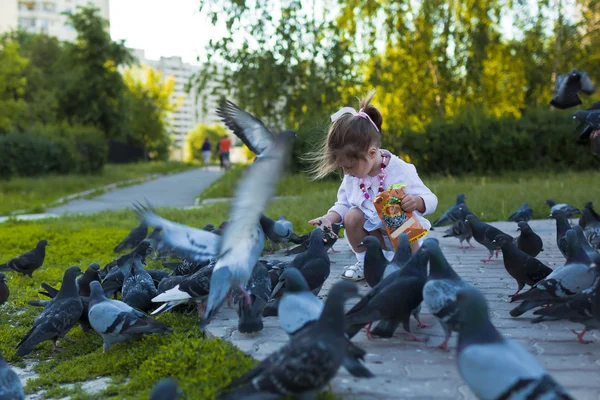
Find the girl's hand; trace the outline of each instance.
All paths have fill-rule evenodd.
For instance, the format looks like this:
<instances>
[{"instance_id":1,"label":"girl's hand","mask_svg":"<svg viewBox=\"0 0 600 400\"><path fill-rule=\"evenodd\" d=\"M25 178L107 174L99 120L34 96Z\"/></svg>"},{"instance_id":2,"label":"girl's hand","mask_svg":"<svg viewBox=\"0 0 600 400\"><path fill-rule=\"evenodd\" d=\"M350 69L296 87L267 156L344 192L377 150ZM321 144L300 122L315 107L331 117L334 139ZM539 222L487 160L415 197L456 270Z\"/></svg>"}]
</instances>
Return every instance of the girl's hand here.
<instances>
[{"instance_id":1,"label":"girl's hand","mask_svg":"<svg viewBox=\"0 0 600 400\"><path fill-rule=\"evenodd\" d=\"M421 197L417 197L407 194L402 198L401 205L402 209L406 212L412 212L416 210L420 212L424 212L425 208L424 203Z\"/></svg>"},{"instance_id":2,"label":"girl's hand","mask_svg":"<svg viewBox=\"0 0 600 400\"><path fill-rule=\"evenodd\" d=\"M325 216L321 216L321 217L316 218L309 221L307 222L312 225L317 225L322 231L329 232L333 232L332 228L332 224L330 220Z\"/></svg>"}]
</instances>

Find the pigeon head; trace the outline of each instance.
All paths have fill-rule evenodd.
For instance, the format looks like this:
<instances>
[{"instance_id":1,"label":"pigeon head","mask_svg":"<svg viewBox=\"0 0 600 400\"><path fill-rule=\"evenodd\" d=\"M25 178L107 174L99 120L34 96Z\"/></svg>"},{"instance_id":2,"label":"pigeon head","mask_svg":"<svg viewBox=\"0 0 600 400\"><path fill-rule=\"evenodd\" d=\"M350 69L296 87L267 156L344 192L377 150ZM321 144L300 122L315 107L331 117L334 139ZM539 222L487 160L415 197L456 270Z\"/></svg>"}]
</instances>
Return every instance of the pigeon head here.
<instances>
[{"instance_id":1,"label":"pigeon head","mask_svg":"<svg viewBox=\"0 0 600 400\"><path fill-rule=\"evenodd\" d=\"M468 214L465 218L465 222L477 221L478 220L476 216L472 214ZM461 206L461 211L463 211L462 207Z\"/></svg>"},{"instance_id":2,"label":"pigeon head","mask_svg":"<svg viewBox=\"0 0 600 400\"><path fill-rule=\"evenodd\" d=\"M517 229L518 231L527 232L531 231L531 227L529 225L526 221L521 221L518 223L518 227Z\"/></svg>"},{"instance_id":3,"label":"pigeon head","mask_svg":"<svg viewBox=\"0 0 600 400\"><path fill-rule=\"evenodd\" d=\"M145 258L151 251L151 241L146 239L143 239L137 246L134 251L135 253L143 258Z\"/></svg>"},{"instance_id":4,"label":"pigeon head","mask_svg":"<svg viewBox=\"0 0 600 400\"><path fill-rule=\"evenodd\" d=\"M279 219L281 221L285 220L285 217L283 216L279 216L278 220Z\"/></svg>"},{"instance_id":5,"label":"pigeon head","mask_svg":"<svg viewBox=\"0 0 600 400\"><path fill-rule=\"evenodd\" d=\"M567 218L567 214L564 211L560 210L554 210L549 216L548 218L552 218L556 220L564 218Z\"/></svg>"},{"instance_id":6,"label":"pigeon head","mask_svg":"<svg viewBox=\"0 0 600 400\"><path fill-rule=\"evenodd\" d=\"M36 247L39 248L46 248L44 247L49 246L48 242L45 240L41 240L37 243Z\"/></svg>"},{"instance_id":7,"label":"pigeon head","mask_svg":"<svg viewBox=\"0 0 600 400\"><path fill-rule=\"evenodd\" d=\"M82 275L83 273L79 267L75 266L70 266L65 272L64 276L65 280L67 277L69 280L73 279L73 280L78 276Z\"/></svg>"},{"instance_id":8,"label":"pigeon head","mask_svg":"<svg viewBox=\"0 0 600 400\"><path fill-rule=\"evenodd\" d=\"M102 299L106 296L100 282L96 281L92 281L90 284L90 299L96 299L94 300Z\"/></svg>"},{"instance_id":9,"label":"pigeon head","mask_svg":"<svg viewBox=\"0 0 600 400\"><path fill-rule=\"evenodd\" d=\"M215 227L213 224L206 224L202 229L203 230L208 231L212 231L216 228Z\"/></svg>"},{"instance_id":10,"label":"pigeon head","mask_svg":"<svg viewBox=\"0 0 600 400\"><path fill-rule=\"evenodd\" d=\"M176 400L181 397L183 393L182 389L178 386L175 380L171 378L166 378L159 381L154 387L152 391L150 396L150 400Z\"/></svg>"},{"instance_id":11,"label":"pigeon head","mask_svg":"<svg viewBox=\"0 0 600 400\"><path fill-rule=\"evenodd\" d=\"M547 199L546 202L547 205L551 207L555 205L556 203L551 199Z\"/></svg>"},{"instance_id":12,"label":"pigeon head","mask_svg":"<svg viewBox=\"0 0 600 400\"><path fill-rule=\"evenodd\" d=\"M100 269L100 265L97 263L91 263L86 271L98 272Z\"/></svg>"},{"instance_id":13,"label":"pigeon head","mask_svg":"<svg viewBox=\"0 0 600 400\"><path fill-rule=\"evenodd\" d=\"M468 288L464 288L458 291L456 295L456 299L459 310L459 316L461 325L479 324L488 320L489 320L489 314L487 302L483 294L475 288L470 287Z\"/></svg>"},{"instance_id":14,"label":"pigeon head","mask_svg":"<svg viewBox=\"0 0 600 400\"><path fill-rule=\"evenodd\" d=\"M580 110L579 110L574 113L573 119L576 119L582 122L584 122L588 116L589 112L590 111Z\"/></svg>"},{"instance_id":15,"label":"pigeon head","mask_svg":"<svg viewBox=\"0 0 600 400\"><path fill-rule=\"evenodd\" d=\"M465 194L461 193L457 196L456 200L456 204L460 204L465 202L466 197Z\"/></svg>"},{"instance_id":16,"label":"pigeon head","mask_svg":"<svg viewBox=\"0 0 600 400\"><path fill-rule=\"evenodd\" d=\"M429 256L430 264L430 277L433 278L438 278L436 277L459 280L460 278L452 268L445 257L439 246L437 239L429 238L423 242L422 246L423 252Z\"/></svg>"},{"instance_id":17,"label":"pigeon head","mask_svg":"<svg viewBox=\"0 0 600 400\"><path fill-rule=\"evenodd\" d=\"M290 130L286 130L282 132L281 131L280 137L283 139L288 141L297 139L297 133L294 131Z\"/></svg>"},{"instance_id":18,"label":"pigeon head","mask_svg":"<svg viewBox=\"0 0 600 400\"><path fill-rule=\"evenodd\" d=\"M229 223L228 221L223 221L219 226L220 229L225 229Z\"/></svg>"},{"instance_id":19,"label":"pigeon head","mask_svg":"<svg viewBox=\"0 0 600 400\"><path fill-rule=\"evenodd\" d=\"M569 229L566 233L567 249L567 262L578 262L585 263L589 262L589 258L582 247L578 237L577 231L573 229Z\"/></svg>"},{"instance_id":20,"label":"pigeon head","mask_svg":"<svg viewBox=\"0 0 600 400\"><path fill-rule=\"evenodd\" d=\"M358 287L354 282L342 280L335 283L330 290L322 313L317 323L322 326L320 330L330 330L335 332L340 336L344 336L344 307L346 300L359 296Z\"/></svg>"},{"instance_id":21,"label":"pigeon head","mask_svg":"<svg viewBox=\"0 0 600 400\"><path fill-rule=\"evenodd\" d=\"M593 208L593 202L591 201L589 201L585 203L584 208Z\"/></svg>"},{"instance_id":22,"label":"pigeon head","mask_svg":"<svg viewBox=\"0 0 600 400\"><path fill-rule=\"evenodd\" d=\"M219 228L217 228L213 230L212 233L219 236L222 236L223 232L223 229Z\"/></svg>"},{"instance_id":23,"label":"pigeon head","mask_svg":"<svg viewBox=\"0 0 600 400\"><path fill-rule=\"evenodd\" d=\"M5 274L1 273L0 274L0 282L6 282L7 280Z\"/></svg>"},{"instance_id":24,"label":"pigeon head","mask_svg":"<svg viewBox=\"0 0 600 400\"><path fill-rule=\"evenodd\" d=\"M323 242L323 232L320 228L316 228L311 231L310 236L310 246L321 244L322 246Z\"/></svg>"},{"instance_id":25,"label":"pigeon head","mask_svg":"<svg viewBox=\"0 0 600 400\"><path fill-rule=\"evenodd\" d=\"M492 242L494 244L496 244L502 247L512 244L513 239L508 235L504 234L498 234Z\"/></svg>"},{"instance_id":26,"label":"pigeon head","mask_svg":"<svg viewBox=\"0 0 600 400\"><path fill-rule=\"evenodd\" d=\"M394 256L392 262L405 262L411 258L412 252L410 247L410 243L407 234L403 233L398 236L398 243L396 251Z\"/></svg>"},{"instance_id":27,"label":"pigeon head","mask_svg":"<svg viewBox=\"0 0 600 400\"><path fill-rule=\"evenodd\" d=\"M310 288L304 277L298 269L292 267L285 270L280 277L278 283L271 293L271 298L274 298L285 284L286 292L298 292L309 291Z\"/></svg>"},{"instance_id":28,"label":"pigeon head","mask_svg":"<svg viewBox=\"0 0 600 400\"><path fill-rule=\"evenodd\" d=\"M359 247L364 247L368 249L376 249L381 248L381 244L378 238L377 238L373 236L367 236L359 243Z\"/></svg>"}]
</instances>

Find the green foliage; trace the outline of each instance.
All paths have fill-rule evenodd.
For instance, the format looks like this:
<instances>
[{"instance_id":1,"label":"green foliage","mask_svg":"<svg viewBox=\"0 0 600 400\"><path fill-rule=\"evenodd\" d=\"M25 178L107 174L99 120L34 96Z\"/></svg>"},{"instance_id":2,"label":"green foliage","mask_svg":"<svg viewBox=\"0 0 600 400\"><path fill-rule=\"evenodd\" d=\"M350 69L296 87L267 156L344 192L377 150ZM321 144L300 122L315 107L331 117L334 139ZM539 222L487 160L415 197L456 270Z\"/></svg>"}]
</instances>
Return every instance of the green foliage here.
<instances>
[{"instance_id":1,"label":"green foliage","mask_svg":"<svg viewBox=\"0 0 600 400\"><path fill-rule=\"evenodd\" d=\"M66 173L73 169L74 166L67 147L62 143L47 137L12 133L0 137L0 169L0 177L5 178L13 176L34 176L52 173Z\"/></svg>"},{"instance_id":2,"label":"green foliage","mask_svg":"<svg viewBox=\"0 0 600 400\"><path fill-rule=\"evenodd\" d=\"M509 117L495 118L474 108L466 110L451 121L436 120L431 123L421 132L408 130L402 133L402 142L387 140L385 145L397 154L401 151L416 165L420 173L444 173L453 174L476 173L498 173L502 171L522 171L532 169L543 169L549 171L577 170L598 168L599 160L592 155L587 147L576 144L575 125L565 112L543 109L533 110L519 118Z\"/></svg>"},{"instance_id":3,"label":"green foliage","mask_svg":"<svg viewBox=\"0 0 600 400\"><path fill-rule=\"evenodd\" d=\"M18 43L11 41L6 41L0 44L0 133L9 132L13 127L15 115L22 111L26 105L23 99L24 92L27 81L23 74L27 64L27 60L20 55L18 51Z\"/></svg>"},{"instance_id":4,"label":"green foliage","mask_svg":"<svg viewBox=\"0 0 600 400\"><path fill-rule=\"evenodd\" d=\"M211 160L217 160L218 154L216 147L220 139L227 133L224 126L221 124L214 124L210 126L206 124L198 124L193 130L188 133L185 140L184 155L184 159L186 162L199 161L204 162L204 158L201 149L204 141L207 137L211 143L211 151L212 153Z\"/></svg>"}]
</instances>

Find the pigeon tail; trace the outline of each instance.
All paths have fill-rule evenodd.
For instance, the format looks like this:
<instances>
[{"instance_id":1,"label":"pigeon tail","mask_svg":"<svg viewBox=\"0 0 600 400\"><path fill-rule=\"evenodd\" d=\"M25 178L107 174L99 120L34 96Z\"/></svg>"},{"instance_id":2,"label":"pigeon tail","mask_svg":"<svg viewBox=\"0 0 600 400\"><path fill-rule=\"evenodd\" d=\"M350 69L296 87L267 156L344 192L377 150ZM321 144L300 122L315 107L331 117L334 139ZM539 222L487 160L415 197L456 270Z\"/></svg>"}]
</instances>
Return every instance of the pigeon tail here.
<instances>
[{"instance_id":1,"label":"pigeon tail","mask_svg":"<svg viewBox=\"0 0 600 400\"><path fill-rule=\"evenodd\" d=\"M214 270L211 277L210 290L208 298L206 310L200 322L200 329L204 329L210 322L210 321L221 305L231 290L231 286L230 282L232 274L228 267L222 267Z\"/></svg>"},{"instance_id":2,"label":"pigeon tail","mask_svg":"<svg viewBox=\"0 0 600 400\"><path fill-rule=\"evenodd\" d=\"M179 289L180 285L178 285L172 289L166 291L153 298L152 297L152 302L165 302L176 301L187 300L193 298L189 294Z\"/></svg>"}]
</instances>

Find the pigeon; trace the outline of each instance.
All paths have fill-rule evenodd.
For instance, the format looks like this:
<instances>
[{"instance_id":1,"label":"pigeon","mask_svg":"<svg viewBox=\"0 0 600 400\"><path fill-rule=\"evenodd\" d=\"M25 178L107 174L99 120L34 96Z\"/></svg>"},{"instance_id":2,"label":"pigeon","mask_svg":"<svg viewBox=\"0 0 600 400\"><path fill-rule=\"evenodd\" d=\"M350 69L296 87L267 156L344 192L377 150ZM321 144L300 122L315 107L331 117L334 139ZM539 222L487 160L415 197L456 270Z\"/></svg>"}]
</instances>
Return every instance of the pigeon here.
<instances>
[{"instance_id":1,"label":"pigeon","mask_svg":"<svg viewBox=\"0 0 600 400\"><path fill-rule=\"evenodd\" d=\"M148 226L143 220L140 225L129 232L125 239L118 245L114 249L115 253L123 251L129 249L134 249L141 241L145 239L148 233Z\"/></svg>"},{"instance_id":2,"label":"pigeon","mask_svg":"<svg viewBox=\"0 0 600 400\"><path fill-rule=\"evenodd\" d=\"M260 160L256 160L247 170L237 187L230 215L230 222L225 229L224 235L221 241L218 258L211 277L210 290L205 313L200 323L200 328L204 329L232 288L239 288L248 304L252 303L245 287L264 247L264 232L260 225L259 220L274 192L275 186L282 175L289 152L289 135L280 135L272 148Z\"/></svg>"},{"instance_id":3,"label":"pigeon","mask_svg":"<svg viewBox=\"0 0 600 400\"><path fill-rule=\"evenodd\" d=\"M262 312L270 297L272 287L270 277L266 268L263 264L257 262L253 270L253 272L248 284L247 290L252 301L251 305L246 303L241 296L235 296L239 293L238 289L234 291L234 304L237 304L237 312L239 317L238 324L238 331L241 333L254 333L263 330Z\"/></svg>"},{"instance_id":4,"label":"pigeon","mask_svg":"<svg viewBox=\"0 0 600 400\"><path fill-rule=\"evenodd\" d=\"M384 279L392 273L399 270L403 268L410 259L412 255L412 251L410 245L409 239L407 234L401 233L398 237L398 244L393 258L388 264L385 268L383 275L381 279Z\"/></svg>"},{"instance_id":5,"label":"pigeon","mask_svg":"<svg viewBox=\"0 0 600 400\"><path fill-rule=\"evenodd\" d=\"M82 273L79 267L73 266L68 268L64 274L61 288L59 292L48 307L45 308L36 320L32 328L18 344L17 347L16 355L22 357L28 354L40 343L47 340L53 340L53 350L57 350L56 343L57 339L63 338L79 319L83 311L83 306L77 288L75 278Z\"/></svg>"},{"instance_id":6,"label":"pigeon","mask_svg":"<svg viewBox=\"0 0 600 400\"><path fill-rule=\"evenodd\" d=\"M162 280L167 278L171 276L171 275L172 274L167 271L154 269L146 269L146 271L150 276L151 277L156 288L158 288L158 286Z\"/></svg>"},{"instance_id":7,"label":"pigeon","mask_svg":"<svg viewBox=\"0 0 600 400\"><path fill-rule=\"evenodd\" d=\"M599 253L591 247L589 243L585 237L583 230L580 226L575 225L572 229L576 232L578 240L583 249L593 263L600 265L600 253Z\"/></svg>"},{"instance_id":8,"label":"pigeon","mask_svg":"<svg viewBox=\"0 0 600 400\"><path fill-rule=\"evenodd\" d=\"M273 133L257 118L245 111L241 109L231 101L224 101L219 104L216 113L221 118L224 123L252 152L256 154L256 160L263 158L274 148L277 139ZM289 131L284 131L278 136L287 136L286 140L294 139L296 136L295 132Z\"/></svg>"},{"instance_id":9,"label":"pigeon","mask_svg":"<svg viewBox=\"0 0 600 400\"><path fill-rule=\"evenodd\" d=\"M518 231L520 231L520 235L517 239L517 247L521 250L526 253L530 256L535 257L541 252L543 251L543 242L540 236L534 232L526 221L522 221L518 223Z\"/></svg>"},{"instance_id":10,"label":"pigeon","mask_svg":"<svg viewBox=\"0 0 600 400\"><path fill-rule=\"evenodd\" d=\"M152 233L147 238L150 242L151 248L154 250L158 251L158 248L162 241L162 228L158 227L155 227Z\"/></svg>"},{"instance_id":11,"label":"pigeon","mask_svg":"<svg viewBox=\"0 0 600 400\"><path fill-rule=\"evenodd\" d=\"M457 364L460 375L478 399L486 400L509 399L572 399L562 387L550 376L530 353L517 343L502 336L490 321L487 303L483 295L477 290L473 288L459 290L456 296L456 301L459 311L459 318L457 357Z\"/></svg>"},{"instance_id":12,"label":"pigeon","mask_svg":"<svg viewBox=\"0 0 600 400\"><path fill-rule=\"evenodd\" d=\"M503 259L506 271L517 281L518 287L517 291L510 297L516 296L523 288L526 284L532 287L537 283L552 273L552 269L545 265L540 261L519 249L513 242L513 240L509 235L499 234L492 243L499 245L503 254Z\"/></svg>"},{"instance_id":13,"label":"pigeon","mask_svg":"<svg viewBox=\"0 0 600 400\"><path fill-rule=\"evenodd\" d=\"M567 217L568 218L572 218L576 215L581 213L582 212L578 209L572 206L565 203L561 203L559 204L555 203L552 199L547 199L546 202L550 208L550 214L552 214L555 210L559 210L565 213Z\"/></svg>"},{"instance_id":14,"label":"pigeon","mask_svg":"<svg viewBox=\"0 0 600 400\"><path fill-rule=\"evenodd\" d=\"M343 223L334 223L331 230L327 227L322 227L323 239L325 243L325 248L327 252L336 253L338 252L333 247L336 242L337 242L339 233L343 227ZM299 245L293 248L289 252L289 254L299 254L305 251L308 247L310 243L310 233L300 237L306 239Z\"/></svg>"},{"instance_id":15,"label":"pigeon","mask_svg":"<svg viewBox=\"0 0 600 400\"><path fill-rule=\"evenodd\" d=\"M140 258L134 258L129 268L124 274L125 277L123 282L122 291L122 298L124 303L136 309L146 312L150 311L153 308L152 299L158 295L156 287L152 278L148 272L144 269Z\"/></svg>"},{"instance_id":16,"label":"pigeon","mask_svg":"<svg viewBox=\"0 0 600 400\"><path fill-rule=\"evenodd\" d=\"M100 276L104 281L114 267L117 267L126 263L132 258L138 255L142 257L144 263L147 255L152 252L151 245L151 241L147 239L142 241L138 246L130 252L122 255L107 264L99 271Z\"/></svg>"},{"instance_id":17,"label":"pigeon","mask_svg":"<svg viewBox=\"0 0 600 400\"><path fill-rule=\"evenodd\" d=\"M598 131L600 128L600 110L579 110L574 113L573 119L580 121L580 123L575 130L579 133L578 143L585 143L590 137L594 131Z\"/></svg>"},{"instance_id":18,"label":"pigeon","mask_svg":"<svg viewBox=\"0 0 600 400\"><path fill-rule=\"evenodd\" d=\"M134 259L138 259L142 262L144 262L146 256L151 250L149 241L144 240L131 252L118 258L104 268L108 268L108 273L102 283L106 296L109 297L117 292L121 291L125 277L130 269ZM113 268L109 268L110 264L112 264Z\"/></svg>"},{"instance_id":19,"label":"pigeon","mask_svg":"<svg viewBox=\"0 0 600 400\"><path fill-rule=\"evenodd\" d=\"M349 296L358 296L358 289L354 283L347 281L340 281L335 284L329 293L323 312L317 322L299 334L291 338L290 342L268 357L241 377L232 381L216 398L217 400L258 399L277 398L287 396L299 398L314 398L321 389L334 377L345 358L348 349L344 334L344 305Z\"/></svg>"},{"instance_id":20,"label":"pigeon","mask_svg":"<svg viewBox=\"0 0 600 400\"><path fill-rule=\"evenodd\" d=\"M88 318L87 311L88 313L89 297L82 297L80 296L83 306L83 310L78 322L80 325L83 332L87 333L91 328ZM45 283L40 284L45 291L46 292L40 291L38 293L50 298L53 299L59 294L59 290ZM33 306L46 308L52 301L50 300L31 300L27 303L32 306Z\"/></svg>"},{"instance_id":21,"label":"pigeon","mask_svg":"<svg viewBox=\"0 0 600 400\"><path fill-rule=\"evenodd\" d=\"M583 70L579 71L577 69L573 69L570 73L566 74L558 75L556 79L556 94L551 101L550 104L559 109L567 109L578 105L582 103L577 93L581 91L588 95L594 94L595 88L587 73Z\"/></svg>"},{"instance_id":22,"label":"pigeon","mask_svg":"<svg viewBox=\"0 0 600 400\"><path fill-rule=\"evenodd\" d=\"M600 329L600 294L598 294L600 279L596 278L595 284L591 287L582 291L565 302L561 303L537 310L533 313L539 316L530 322L535 323L565 319L575 322L580 323L584 325L584 329L580 332L573 330L571 331L577 335L577 341L585 345L592 342L582 339L587 331ZM600 271L597 265L593 264L591 268L596 275L600 275Z\"/></svg>"},{"instance_id":23,"label":"pigeon","mask_svg":"<svg viewBox=\"0 0 600 400\"><path fill-rule=\"evenodd\" d=\"M565 264L555 269L552 273L525 292L512 297L511 302L524 300L521 304L514 309L510 311L511 316L516 317L533 308L565 299L574 295L588 288L593 284L594 276L589 267L591 261L581 246L576 234L575 230L569 230L566 235L567 251L567 259Z\"/></svg>"},{"instance_id":24,"label":"pigeon","mask_svg":"<svg viewBox=\"0 0 600 400\"><path fill-rule=\"evenodd\" d=\"M587 239L592 248L596 249L600 248L600 221L595 220L594 216L589 208L584 207L582 214L586 221L584 232Z\"/></svg>"},{"instance_id":25,"label":"pigeon","mask_svg":"<svg viewBox=\"0 0 600 400\"><path fill-rule=\"evenodd\" d=\"M452 268L444 256L435 239L426 239L421 247L427 247L430 263L430 272L423 290L423 301L433 315L437 317L444 331L445 335L444 341L436 347L443 349L448 350L448 342L451 336L452 331L457 331L457 320L459 308L456 302L456 293L461 289L469 287Z\"/></svg>"},{"instance_id":26,"label":"pigeon","mask_svg":"<svg viewBox=\"0 0 600 400\"><path fill-rule=\"evenodd\" d=\"M180 261L182 262L173 263L162 262L163 267L173 270L172 275L175 276L186 276L190 275L194 273L200 269L206 267L210 262L210 260L201 262L196 262L185 258Z\"/></svg>"},{"instance_id":27,"label":"pigeon","mask_svg":"<svg viewBox=\"0 0 600 400\"><path fill-rule=\"evenodd\" d=\"M412 340L421 342L427 341L414 335L411 331L409 322L413 311L418 308L423 299L423 288L427 279L427 263L429 254L426 246L422 246L401 270L393 273L378 284L351 309L346 314L345 323L348 327L346 334L352 338L363 326L367 325L366 333L368 338L372 337L370 328L373 322L379 320L398 320L402 322L404 329Z\"/></svg>"},{"instance_id":28,"label":"pigeon","mask_svg":"<svg viewBox=\"0 0 600 400\"><path fill-rule=\"evenodd\" d=\"M296 268L290 268L283 273L280 279L286 282L288 289L281 299L278 305L278 311L280 326L288 335L293 336L312 325L318 320L324 307L324 303L310 291L309 287L304 278ZM343 362L344 367L354 376L359 377L373 377L372 373L362 365L361 360L364 360L365 353L360 349L347 340L348 352Z\"/></svg>"},{"instance_id":29,"label":"pigeon","mask_svg":"<svg viewBox=\"0 0 600 400\"><path fill-rule=\"evenodd\" d=\"M279 220L275 221L261 214L260 223L265 235L269 239L270 245L270 254L274 253L274 244L284 243L288 254L289 252L288 242L291 241L297 244L301 244L303 240L294 233L292 224L283 217L280 217Z\"/></svg>"},{"instance_id":30,"label":"pigeon","mask_svg":"<svg viewBox=\"0 0 600 400\"><path fill-rule=\"evenodd\" d=\"M454 222L452 226L446 230L443 236L444 238L449 237L455 237L459 239L460 243L459 248L468 248L467 246L463 246L463 241L467 241L468 245L472 248L475 247L469 242L473 236L472 232L471 225L464 220L461 219Z\"/></svg>"},{"instance_id":31,"label":"pigeon","mask_svg":"<svg viewBox=\"0 0 600 400\"><path fill-rule=\"evenodd\" d=\"M505 233L500 230L486 223L482 222L473 214L466 215L466 220L471 227L475 240L479 243L487 248L489 252L489 258L481 260L483 263L490 262L495 250L497 259L500 250L499 246L492 241L499 235Z\"/></svg>"},{"instance_id":32,"label":"pigeon","mask_svg":"<svg viewBox=\"0 0 600 400\"><path fill-rule=\"evenodd\" d=\"M557 245L559 249L563 256L567 257L567 251L566 232L571 229L571 227L567 218L567 214L563 211L559 210L554 210L549 217L556 220L556 239Z\"/></svg>"},{"instance_id":33,"label":"pigeon","mask_svg":"<svg viewBox=\"0 0 600 400\"><path fill-rule=\"evenodd\" d=\"M159 283L157 287L157 291L158 295L159 295L179 285L185 278L184 276L171 276L169 277L164 279Z\"/></svg>"},{"instance_id":34,"label":"pigeon","mask_svg":"<svg viewBox=\"0 0 600 400\"><path fill-rule=\"evenodd\" d=\"M35 249L22 254L10 260L4 264L0 264L0 271L13 271L21 273L23 275L27 275L31 278L34 271L42 266L45 258L45 248L50 244L45 240L40 240L37 244Z\"/></svg>"},{"instance_id":35,"label":"pigeon","mask_svg":"<svg viewBox=\"0 0 600 400\"><path fill-rule=\"evenodd\" d=\"M1 273L0 274L0 306L5 303L8 299L10 294L10 292L9 288L7 284L7 280L5 274Z\"/></svg>"},{"instance_id":36,"label":"pigeon","mask_svg":"<svg viewBox=\"0 0 600 400\"><path fill-rule=\"evenodd\" d=\"M527 202L525 202L522 206L513 213L508 219L508 221L515 222L528 221L532 218L533 214L533 209L530 208Z\"/></svg>"},{"instance_id":37,"label":"pigeon","mask_svg":"<svg viewBox=\"0 0 600 400\"><path fill-rule=\"evenodd\" d=\"M150 395L150 400L176 400L183 396L183 390L178 386L176 381L172 378L165 378L156 383Z\"/></svg>"},{"instance_id":38,"label":"pigeon","mask_svg":"<svg viewBox=\"0 0 600 400\"><path fill-rule=\"evenodd\" d=\"M24 390L22 386L19 378L4 359L0 353L0 399L13 400L25 400Z\"/></svg>"},{"instance_id":39,"label":"pigeon","mask_svg":"<svg viewBox=\"0 0 600 400\"><path fill-rule=\"evenodd\" d=\"M364 261L364 276L367 283L371 288L381 281L384 272L388 264L388 259L384 256L380 240L373 236L367 236L359 243L359 247L364 247L366 250Z\"/></svg>"},{"instance_id":40,"label":"pigeon","mask_svg":"<svg viewBox=\"0 0 600 400\"><path fill-rule=\"evenodd\" d=\"M590 212L593 217L592 221L600 221L600 215L598 215L595 211L593 207L593 202L589 201L584 205L584 209L587 208ZM578 222L580 227L584 228L587 221L585 216L582 214Z\"/></svg>"},{"instance_id":41,"label":"pigeon","mask_svg":"<svg viewBox=\"0 0 600 400\"><path fill-rule=\"evenodd\" d=\"M104 296L104 293L100 284L94 281L90 285L92 293L90 297L88 316L90 324L95 331L102 336L104 342L103 347L104 352L108 351L112 345L133 339L147 333L167 333L173 331L168 326L149 317L125 303L117 300L110 300Z\"/></svg>"},{"instance_id":42,"label":"pigeon","mask_svg":"<svg viewBox=\"0 0 600 400\"><path fill-rule=\"evenodd\" d=\"M95 263L91 263L88 267L86 271L82 276L77 279L77 284L80 296L89 297L91 292L89 286L92 281L96 281L101 282L101 279L99 273L100 268L99 264Z\"/></svg>"},{"instance_id":43,"label":"pigeon","mask_svg":"<svg viewBox=\"0 0 600 400\"><path fill-rule=\"evenodd\" d=\"M459 208L461 204L465 204L466 196L462 193L457 196L455 204L445 211L432 225L432 227L436 227L449 224L454 222L465 217L463 215Z\"/></svg>"}]
</instances>

